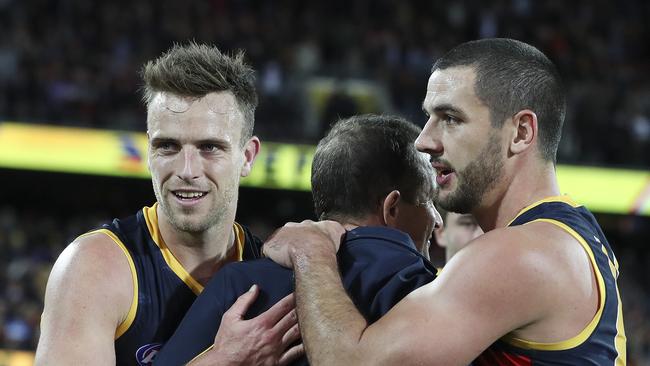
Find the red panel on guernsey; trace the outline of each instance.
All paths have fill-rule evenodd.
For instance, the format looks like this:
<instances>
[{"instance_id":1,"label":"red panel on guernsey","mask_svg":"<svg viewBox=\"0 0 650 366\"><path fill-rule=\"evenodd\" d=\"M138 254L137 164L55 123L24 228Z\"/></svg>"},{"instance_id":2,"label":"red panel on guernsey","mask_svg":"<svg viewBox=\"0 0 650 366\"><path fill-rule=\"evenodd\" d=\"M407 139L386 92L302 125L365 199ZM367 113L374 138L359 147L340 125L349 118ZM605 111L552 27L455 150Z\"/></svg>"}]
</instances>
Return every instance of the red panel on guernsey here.
<instances>
[{"instance_id":1,"label":"red panel on guernsey","mask_svg":"<svg viewBox=\"0 0 650 366\"><path fill-rule=\"evenodd\" d=\"M530 358L525 356L519 355L515 355L507 353L501 351L497 351L487 348L471 365L478 366L531 366L532 362Z\"/></svg>"}]
</instances>

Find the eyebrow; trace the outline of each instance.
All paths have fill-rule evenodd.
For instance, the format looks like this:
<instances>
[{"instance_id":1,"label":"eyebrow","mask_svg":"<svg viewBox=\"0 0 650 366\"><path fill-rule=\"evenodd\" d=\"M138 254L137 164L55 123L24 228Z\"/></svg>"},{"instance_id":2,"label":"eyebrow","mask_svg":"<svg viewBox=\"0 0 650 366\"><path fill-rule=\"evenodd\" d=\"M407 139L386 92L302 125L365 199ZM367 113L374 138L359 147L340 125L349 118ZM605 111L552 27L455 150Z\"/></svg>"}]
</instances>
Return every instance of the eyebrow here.
<instances>
[{"instance_id":1,"label":"eyebrow","mask_svg":"<svg viewBox=\"0 0 650 366\"><path fill-rule=\"evenodd\" d=\"M460 116L465 116L465 113L459 109L450 104L444 103L446 104L441 104L434 107L433 111L436 113L449 113L454 114Z\"/></svg>"},{"instance_id":2,"label":"eyebrow","mask_svg":"<svg viewBox=\"0 0 650 366\"><path fill-rule=\"evenodd\" d=\"M158 144L165 142L171 142L176 143L177 141L176 139L163 137L155 137L151 139L151 144L152 146Z\"/></svg>"},{"instance_id":3,"label":"eyebrow","mask_svg":"<svg viewBox=\"0 0 650 366\"><path fill-rule=\"evenodd\" d=\"M434 114L435 113L450 113L462 116L465 116L465 113L461 110L451 104L447 103L443 103L443 104L436 105L433 109ZM426 108L424 102L423 102L421 107L423 112L427 115L429 113Z\"/></svg>"}]
</instances>

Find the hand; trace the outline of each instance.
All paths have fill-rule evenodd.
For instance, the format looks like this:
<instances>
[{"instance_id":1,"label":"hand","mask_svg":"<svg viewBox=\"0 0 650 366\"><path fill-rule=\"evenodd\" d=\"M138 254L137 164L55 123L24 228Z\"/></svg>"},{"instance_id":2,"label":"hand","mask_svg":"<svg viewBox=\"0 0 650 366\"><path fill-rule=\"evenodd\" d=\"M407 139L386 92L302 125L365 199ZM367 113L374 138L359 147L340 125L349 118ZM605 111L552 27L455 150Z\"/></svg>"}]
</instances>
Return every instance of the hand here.
<instances>
[{"instance_id":1,"label":"hand","mask_svg":"<svg viewBox=\"0 0 650 366\"><path fill-rule=\"evenodd\" d=\"M255 284L249 291L239 297L229 310L225 312L212 349L195 359L193 365L221 365L282 366L291 363L304 354L304 349L302 344L292 346L300 337L295 308L295 300L293 294L288 295L262 314L250 320L244 320L243 318L249 307L253 304L259 293L259 288Z\"/></svg>"},{"instance_id":2,"label":"hand","mask_svg":"<svg viewBox=\"0 0 650 366\"><path fill-rule=\"evenodd\" d=\"M319 250L323 250L335 253L337 252L343 235L346 231L340 224L334 221L326 221L314 222L310 220L306 220L300 223L288 223L274 232L263 246L263 254L284 267L292 268L294 264L293 261L293 255L298 251L310 251L312 254Z\"/></svg>"}]
</instances>

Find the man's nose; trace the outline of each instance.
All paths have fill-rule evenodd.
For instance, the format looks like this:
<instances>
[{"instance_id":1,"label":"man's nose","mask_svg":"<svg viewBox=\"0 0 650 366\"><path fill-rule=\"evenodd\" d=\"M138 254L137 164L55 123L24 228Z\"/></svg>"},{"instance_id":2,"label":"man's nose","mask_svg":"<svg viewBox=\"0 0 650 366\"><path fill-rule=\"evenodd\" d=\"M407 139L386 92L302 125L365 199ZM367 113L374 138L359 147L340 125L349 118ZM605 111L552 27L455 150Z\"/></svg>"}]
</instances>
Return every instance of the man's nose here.
<instances>
[{"instance_id":1,"label":"man's nose","mask_svg":"<svg viewBox=\"0 0 650 366\"><path fill-rule=\"evenodd\" d=\"M433 156L441 156L443 152L443 146L440 134L432 118L429 118L423 129L418 137L415 142L416 150L427 153Z\"/></svg>"},{"instance_id":2,"label":"man's nose","mask_svg":"<svg viewBox=\"0 0 650 366\"><path fill-rule=\"evenodd\" d=\"M178 171L177 176L183 180L188 181L193 180L199 177L201 172L201 167L200 156L199 151L195 148L191 147L187 147L182 149L181 153L179 154L180 164Z\"/></svg>"}]
</instances>

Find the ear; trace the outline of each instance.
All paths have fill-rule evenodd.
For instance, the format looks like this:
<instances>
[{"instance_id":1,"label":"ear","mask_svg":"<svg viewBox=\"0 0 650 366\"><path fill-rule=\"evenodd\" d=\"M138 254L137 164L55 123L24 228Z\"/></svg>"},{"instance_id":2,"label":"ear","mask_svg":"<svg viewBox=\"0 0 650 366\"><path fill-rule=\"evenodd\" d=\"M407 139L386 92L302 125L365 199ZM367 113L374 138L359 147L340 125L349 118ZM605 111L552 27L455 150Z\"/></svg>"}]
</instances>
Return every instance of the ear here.
<instances>
[{"instance_id":1,"label":"ear","mask_svg":"<svg viewBox=\"0 0 650 366\"><path fill-rule=\"evenodd\" d=\"M245 177L249 175L252 169L254 161L259 152L261 145L260 140L256 136L252 136L248 141L245 146L244 151L244 163L240 172L241 177Z\"/></svg>"},{"instance_id":2,"label":"ear","mask_svg":"<svg viewBox=\"0 0 650 366\"><path fill-rule=\"evenodd\" d=\"M510 145L510 151L514 154L519 154L527 150L536 141L538 130L538 123L536 114L532 111L527 109L521 111L514 115L512 121L513 127Z\"/></svg>"},{"instance_id":3,"label":"ear","mask_svg":"<svg viewBox=\"0 0 650 366\"><path fill-rule=\"evenodd\" d=\"M392 190L384 199L382 205L382 214L383 224L389 227L396 227L399 214L399 205L401 198L401 193L397 190Z\"/></svg>"}]
</instances>

